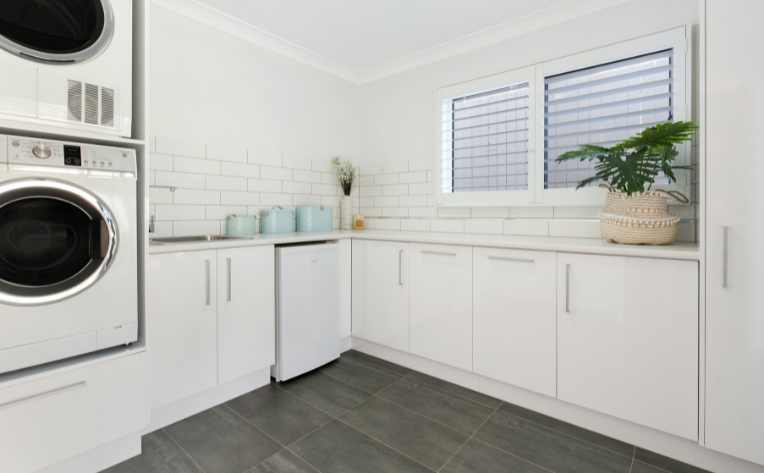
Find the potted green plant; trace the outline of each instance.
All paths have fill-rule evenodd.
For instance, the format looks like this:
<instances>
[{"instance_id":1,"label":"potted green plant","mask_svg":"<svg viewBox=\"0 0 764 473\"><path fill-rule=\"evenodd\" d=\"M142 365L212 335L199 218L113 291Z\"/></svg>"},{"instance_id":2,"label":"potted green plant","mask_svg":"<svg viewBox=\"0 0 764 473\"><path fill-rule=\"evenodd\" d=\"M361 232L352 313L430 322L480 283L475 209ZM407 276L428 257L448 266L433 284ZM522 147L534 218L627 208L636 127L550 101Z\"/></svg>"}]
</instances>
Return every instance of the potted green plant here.
<instances>
[{"instance_id":1,"label":"potted green plant","mask_svg":"<svg viewBox=\"0 0 764 473\"><path fill-rule=\"evenodd\" d=\"M597 161L594 175L579 182L576 190L596 182L605 181L600 186L609 188L601 220L601 232L604 239L620 243L641 244L668 244L676 241L679 218L667 212L667 197L673 196L683 203L690 202L684 195L676 191L651 190L660 174L676 182L675 169L692 169L692 166L674 164L678 153L676 145L690 140L699 129L692 121L679 121L660 124L647 128L637 135L609 148L595 145L582 145L579 149L567 152L555 159L558 163L572 160Z\"/></svg>"}]
</instances>

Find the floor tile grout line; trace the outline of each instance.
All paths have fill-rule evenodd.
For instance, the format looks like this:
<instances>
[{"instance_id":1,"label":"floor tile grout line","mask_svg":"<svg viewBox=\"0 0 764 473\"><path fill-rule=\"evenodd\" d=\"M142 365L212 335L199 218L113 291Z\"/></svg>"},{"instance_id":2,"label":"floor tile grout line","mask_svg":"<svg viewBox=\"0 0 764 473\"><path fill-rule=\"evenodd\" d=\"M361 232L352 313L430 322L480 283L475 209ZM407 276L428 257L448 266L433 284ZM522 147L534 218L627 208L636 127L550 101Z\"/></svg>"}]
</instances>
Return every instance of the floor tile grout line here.
<instances>
[{"instance_id":1,"label":"floor tile grout line","mask_svg":"<svg viewBox=\"0 0 764 473\"><path fill-rule=\"evenodd\" d=\"M443 469L469 441L479 429L483 427L485 424L495 413L501 405L500 403L494 410L481 424L478 428L473 431L473 432L461 446L457 450L438 470L439 471Z\"/></svg>"},{"instance_id":2,"label":"floor tile grout line","mask_svg":"<svg viewBox=\"0 0 764 473\"><path fill-rule=\"evenodd\" d=\"M402 375L401 373L393 371L383 367L379 366L378 368L383 370L397 375L406 376L415 370L395 363L389 362L380 358L370 355L364 353L353 349L350 350L359 352L357 353L362 353L367 356L392 364L396 366L400 366L404 368L409 370L409 373ZM356 359L368 365L372 364L360 358ZM345 352L340 355L348 353L349 352ZM353 357L353 354L348 356Z\"/></svg>"},{"instance_id":3,"label":"floor tile grout line","mask_svg":"<svg viewBox=\"0 0 764 473\"><path fill-rule=\"evenodd\" d=\"M543 425L520 416L503 411L499 411L502 413L509 416L517 418L540 427L544 429L552 431L559 434L592 446L612 453L621 456L628 458L628 456L585 440L580 438L560 431ZM581 428L583 429L605 437L610 439L617 440L590 430ZM511 404L509 403L503 402L502 404ZM577 428L574 424L570 424ZM635 446L631 445L632 447L637 448ZM560 421L559 419L552 419Z\"/></svg>"},{"instance_id":4,"label":"floor tile grout line","mask_svg":"<svg viewBox=\"0 0 764 473\"><path fill-rule=\"evenodd\" d=\"M649 463L642 461L634 459L632 463L639 463L643 464L660 471L662 472L669 473L673 473L673 472ZM693 465L689 465L694 468L700 468ZM701 471L703 471L702 468Z\"/></svg>"},{"instance_id":5,"label":"floor tile grout line","mask_svg":"<svg viewBox=\"0 0 764 473\"><path fill-rule=\"evenodd\" d=\"M407 407L385 398L376 394L371 397L376 397L382 400L390 403L405 410L422 417L438 424L462 435L469 435L462 431L458 430L439 421L411 409Z\"/></svg>"},{"instance_id":6,"label":"floor tile grout line","mask_svg":"<svg viewBox=\"0 0 764 473\"><path fill-rule=\"evenodd\" d=\"M318 371L322 374L348 385L357 389L359 389L371 395L374 395L374 393L353 384L347 381L341 379L335 376L329 374L322 371ZM380 391L399 381L400 378L394 381L388 385L387 385L381 389L380 390Z\"/></svg>"},{"instance_id":7,"label":"floor tile grout line","mask_svg":"<svg viewBox=\"0 0 764 473\"><path fill-rule=\"evenodd\" d=\"M514 457L522 460L530 464L549 472L554 473L554 471L542 466L532 462L516 454L500 448L487 442L477 438L472 438L473 441L479 442L489 447L497 450Z\"/></svg>"},{"instance_id":8,"label":"floor tile grout line","mask_svg":"<svg viewBox=\"0 0 764 473\"><path fill-rule=\"evenodd\" d=\"M466 400L480 405L491 409L495 409L497 408L492 408L488 405L479 402L465 397L458 394L447 391L432 384L425 381L414 380L415 382L419 382L427 385L431 387ZM478 391L475 391L465 387L445 380L441 380L462 388L470 390L479 394L483 394ZM505 402L497 399L499 402L499 406ZM431 376L425 373L421 373L427 376Z\"/></svg>"},{"instance_id":9,"label":"floor tile grout line","mask_svg":"<svg viewBox=\"0 0 764 473\"><path fill-rule=\"evenodd\" d=\"M328 415L333 418L334 418L338 417L314 405L306 400L287 390L280 386L274 384L277 388L283 391L301 401L304 402L310 406Z\"/></svg>"},{"instance_id":10,"label":"floor tile grout line","mask_svg":"<svg viewBox=\"0 0 764 473\"><path fill-rule=\"evenodd\" d=\"M289 448L313 433L319 430L337 418L335 416L328 421L324 423L292 442L284 448Z\"/></svg>"},{"instance_id":11,"label":"floor tile grout line","mask_svg":"<svg viewBox=\"0 0 764 473\"><path fill-rule=\"evenodd\" d=\"M300 456L296 453L287 447L284 449L288 451L291 453L301 460L310 467L319 473L323 473L319 469Z\"/></svg>"},{"instance_id":12,"label":"floor tile grout line","mask_svg":"<svg viewBox=\"0 0 764 473\"><path fill-rule=\"evenodd\" d=\"M631 465L630 466L629 473L632 473L634 464L634 458L632 457Z\"/></svg>"},{"instance_id":13,"label":"floor tile grout line","mask_svg":"<svg viewBox=\"0 0 764 473\"><path fill-rule=\"evenodd\" d=\"M338 418L336 420L365 435L384 445L398 453L421 465L431 471L436 472L439 470L435 470L422 463L406 454L398 450L382 441L371 435L342 420Z\"/></svg>"},{"instance_id":14,"label":"floor tile grout line","mask_svg":"<svg viewBox=\"0 0 764 473\"><path fill-rule=\"evenodd\" d=\"M163 428L159 430L161 430L168 436L173 443L177 446L199 469L201 471L204 473L206 473L206 472L183 448L170 434L171 433L167 432L165 428Z\"/></svg>"},{"instance_id":15,"label":"floor tile grout line","mask_svg":"<svg viewBox=\"0 0 764 473\"><path fill-rule=\"evenodd\" d=\"M231 411L247 423L252 426L282 447L283 450L286 446L274 438L266 432L257 426L238 412L229 406L224 403L220 405L225 407Z\"/></svg>"}]
</instances>

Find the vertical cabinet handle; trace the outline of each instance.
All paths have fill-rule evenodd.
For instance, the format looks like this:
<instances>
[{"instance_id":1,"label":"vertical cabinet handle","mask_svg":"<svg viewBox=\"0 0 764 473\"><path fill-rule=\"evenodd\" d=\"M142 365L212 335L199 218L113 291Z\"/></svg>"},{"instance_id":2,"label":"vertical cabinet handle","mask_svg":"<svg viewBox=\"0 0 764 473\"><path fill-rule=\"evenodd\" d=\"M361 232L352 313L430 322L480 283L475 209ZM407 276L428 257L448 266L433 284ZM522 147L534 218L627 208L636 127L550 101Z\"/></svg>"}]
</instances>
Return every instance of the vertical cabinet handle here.
<instances>
[{"instance_id":1,"label":"vertical cabinet handle","mask_svg":"<svg viewBox=\"0 0 764 473\"><path fill-rule=\"evenodd\" d=\"M570 286L570 269L571 265L566 263L565 282L565 291L566 289L565 298L565 308L566 314L570 312L569 304Z\"/></svg>"},{"instance_id":2,"label":"vertical cabinet handle","mask_svg":"<svg viewBox=\"0 0 764 473\"><path fill-rule=\"evenodd\" d=\"M402 260L403 250L400 250L399 253L399 285L403 285L402 276Z\"/></svg>"},{"instance_id":3,"label":"vertical cabinet handle","mask_svg":"<svg viewBox=\"0 0 764 473\"><path fill-rule=\"evenodd\" d=\"M210 276L210 260L205 260L206 272L206 305L210 305L211 293L211 288L210 283L211 285Z\"/></svg>"},{"instance_id":4,"label":"vertical cabinet handle","mask_svg":"<svg viewBox=\"0 0 764 473\"><path fill-rule=\"evenodd\" d=\"M227 258L227 275L228 279L227 292L227 301L232 301L232 263L231 258Z\"/></svg>"},{"instance_id":5,"label":"vertical cabinet handle","mask_svg":"<svg viewBox=\"0 0 764 473\"><path fill-rule=\"evenodd\" d=\"M728 277L728 227L723 225L722 244L722 287L727 289Z\"/></svg>"}]
</instances>

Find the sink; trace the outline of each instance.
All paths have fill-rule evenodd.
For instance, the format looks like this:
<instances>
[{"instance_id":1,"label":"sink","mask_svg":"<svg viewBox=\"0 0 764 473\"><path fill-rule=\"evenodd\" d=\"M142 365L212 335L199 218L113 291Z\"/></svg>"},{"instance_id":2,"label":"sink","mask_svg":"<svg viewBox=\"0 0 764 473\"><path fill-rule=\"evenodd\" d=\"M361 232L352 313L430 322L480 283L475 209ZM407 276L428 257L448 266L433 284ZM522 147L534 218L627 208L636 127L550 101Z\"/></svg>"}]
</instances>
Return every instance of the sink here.
<instances>
[{"instance_id":1,"label":"sink","mask_svg":"<svg viewBox=\"0 0 764 473\"><path fill-rule=\"evenodd\" d=\"M200 235L196 236L167 237L149 238L150 243L166 244L175 243L202 242L206 242L224 240L230 240L243 239L247 237L216 235Z\"/></svg>"}]
</instances>

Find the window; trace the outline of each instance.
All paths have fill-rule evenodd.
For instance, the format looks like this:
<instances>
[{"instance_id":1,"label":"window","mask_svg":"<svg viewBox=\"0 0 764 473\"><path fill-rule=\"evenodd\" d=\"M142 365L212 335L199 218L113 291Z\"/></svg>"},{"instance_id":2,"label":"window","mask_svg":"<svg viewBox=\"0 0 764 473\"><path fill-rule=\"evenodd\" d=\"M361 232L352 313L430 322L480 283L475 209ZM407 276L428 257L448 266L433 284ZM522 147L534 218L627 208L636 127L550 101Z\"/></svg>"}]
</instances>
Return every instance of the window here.
<instances>
[{"instance_id":1,"label":"window","mask_svg":"<svg viewBox=\"0 0 764 473\"><path fill-rule=\"evenodd\" d=\"M545 77L544 120L544 189L576 188L578 182L595 174L594 168L595 162L583 161L554 162L556 158L568 151L577 149L579 145L588 144L610 147L638 133L651 126L673 120L673 49L552 76Z\"/></svg>"},{"instance_id":2,"label":"window","mask_svg":"<svg viewBox=\"0 0 764 473\"><path fill-rule=\"evenodd\" d=\"M529 84L523 83L486 92L446 100L444 106L449 113L445 113L442 127L445 132L443 145L444 155L442 189L443 193L524 190L528 190L528 160L529 138L528 132Z\"/></svg>"},{"instance_id":3,"label":"window","mask_svg":"<svg viewBox=\"0 0 764 473\"><path fill-rule=\"evenodd\" d=\"M592 175L595 163L574 161L557 164L554 160L562 154L583 144L614 145L648 127L661 123L689 119L689 85L686 26L671 30L557 59L516 70L442 88L437 91L436 175L435 194L437 205L492 205L584 203L601 204L606 193L595 184L580 190L575 189L579 181ZM678 182L658 181L662 189L689 192L688 171L677 172ZM689 144L679 146L678 164L689 164Z\"/></svg>"},{"instance_id":4,"label":"window","mask_svg":"<svg viewBox=\"0 0 764 473\"><path fill-rule=\"evenodd\" d=\"M460 84L439 90L439 132L436 145L440 150L439 171L440 179L435 182L438 203L448 205L463 205L476 203L483 205L506 204L526 201L533 197L529 187L533 174L530 151L533 134L532 111L535 105L531 97L534 87L534 68L525 68Z\"/></svg>"}]
</instances>

